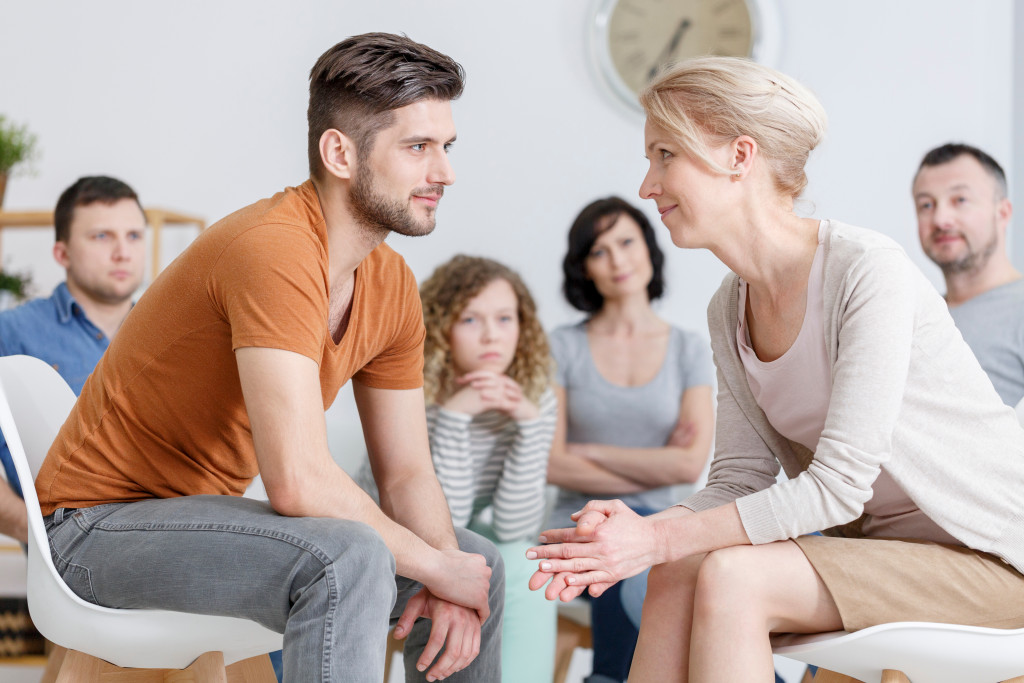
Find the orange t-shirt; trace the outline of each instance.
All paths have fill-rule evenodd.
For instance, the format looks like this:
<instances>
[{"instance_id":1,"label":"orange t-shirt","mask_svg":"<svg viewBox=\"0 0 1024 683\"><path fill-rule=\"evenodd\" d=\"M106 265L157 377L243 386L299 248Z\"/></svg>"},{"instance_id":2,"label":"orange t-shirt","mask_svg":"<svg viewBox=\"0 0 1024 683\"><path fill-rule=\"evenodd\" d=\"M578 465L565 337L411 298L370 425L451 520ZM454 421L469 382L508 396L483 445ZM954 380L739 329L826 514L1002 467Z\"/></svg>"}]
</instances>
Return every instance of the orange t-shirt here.
<instances>
[{"instance_id":1,"label":"orange t-shirt","mask_svg":"<svg viewBox=\"0 0 1024 683\"><path fill-rule=\"evenodd\" d=\"M241 494L259 470L233 350L244 347L288 349L318 362L324 409L329 408L341 386L353 376L363 385L386 389L410 389L422 386L424 326L415 279L403 259L384 243L372 251L357 268L349 323L341 343L335 344L328 329L329 295L327 232L318 197L310 181L229 215L206 231L159 276L134 307L84 387L80 397L49 452L35 483L45 516L59 507L79 508L108 503L201 494Z\"/></svg>"}]
</instances>

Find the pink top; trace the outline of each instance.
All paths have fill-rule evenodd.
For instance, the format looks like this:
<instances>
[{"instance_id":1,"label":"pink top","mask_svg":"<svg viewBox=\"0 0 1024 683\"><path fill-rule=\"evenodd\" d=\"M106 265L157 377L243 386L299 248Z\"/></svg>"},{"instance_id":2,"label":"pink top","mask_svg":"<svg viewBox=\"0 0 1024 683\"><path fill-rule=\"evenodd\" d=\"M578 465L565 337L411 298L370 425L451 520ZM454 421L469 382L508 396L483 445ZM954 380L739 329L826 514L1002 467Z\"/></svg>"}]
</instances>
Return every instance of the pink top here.
<instances>
[{"instance_id":1,"label":"pink top","mask_svg":"<svg viewBox=\"0 0 1024 683\"><path fill-rule=\"evenodd\" d=\"M808 281L805 315L798 336L789 349L779 358L770 362L760 361L752 347L745 319L747 283L740 278L738 305L737 342L740 356L752 394L773 428L786 438L815 451L825 424L832 390L831 367L827 352L824 331L823 268L824 263L823 232L819 227L819 242L814 256ZM913 538L958 545L963 545L927 517L890 477L883 466L873 485L873 498L863 506L867 516L861 531L868 537Z\"/></svg>"}]
</instances>

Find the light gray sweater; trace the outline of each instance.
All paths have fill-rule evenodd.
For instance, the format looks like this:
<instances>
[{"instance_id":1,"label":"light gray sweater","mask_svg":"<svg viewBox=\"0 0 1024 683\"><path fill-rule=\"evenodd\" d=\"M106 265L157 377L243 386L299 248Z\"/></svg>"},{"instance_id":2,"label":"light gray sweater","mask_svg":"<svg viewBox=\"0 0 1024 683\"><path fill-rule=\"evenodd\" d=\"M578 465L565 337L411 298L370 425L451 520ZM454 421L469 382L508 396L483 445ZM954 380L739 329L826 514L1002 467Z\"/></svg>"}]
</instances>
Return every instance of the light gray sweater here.
<instances>
[{"instance_id":1,"label":"light gray sweater","mask_svg":"<svg viewBox=\"0 0 1024 683\"><path fill-rule=\"evenodd\" d=\"M1004 405L956 328L941 297L894 241L871 231L828 220L826 228L824 278L824 331L834 385L824 428L814 453L776 433L752 396L736 346L738 276L728 275L707 309L719 386L716 449L707 487L681 503L699 512L735 500L746 532L754 544L783 540L822 529L836 535L855 535L864 504L872 495L872 485L882 466L927 516L966 546L1000 556L1019 571L1024 571L1024 433L1012 409ZM776 484L780 462L790 480Z\"/></svg>"}]
</instances>

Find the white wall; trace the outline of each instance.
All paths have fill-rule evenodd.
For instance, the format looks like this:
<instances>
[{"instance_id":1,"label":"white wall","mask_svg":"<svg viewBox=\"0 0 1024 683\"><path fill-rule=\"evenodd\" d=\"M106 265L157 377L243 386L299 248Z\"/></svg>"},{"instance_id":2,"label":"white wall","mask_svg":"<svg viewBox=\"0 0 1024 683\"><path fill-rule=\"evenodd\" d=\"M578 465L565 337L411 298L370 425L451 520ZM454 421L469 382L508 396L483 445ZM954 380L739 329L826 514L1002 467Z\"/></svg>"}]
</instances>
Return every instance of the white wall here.
<instances>
[{"instance_id":1,"label":"white wall","mask_svg":"<svg viewBox=\"0 0 1024 683\"><path fill-rule=\"evenodd\" d=\"M402 32L452 55L468 73L466 94L454 106L459 139L452 156L458 179L441 204L438 229L429 238L391 238L421 279L455 251L496 256L522 271L539 301L544 322L550 326L576 318L559 296L561 258L566 231L577 210L596 196L616 193L634 201L643 172L642 121L612 104L588 63L585 39L591 0L518 0L512 4L470 0L311 0L286 4L264 0L156 3L127 0L30 2L0 0L0 112L29 124L40 137L42 156L36 176L13 179L5 208L51 208L59 192L82 174L107 173L129 181L147 204L195 213L212 220L306 177L305 140L306 78L316 56L345 36L371 30ZM805 82L819 95L831 117L829 138L811 159L806 211L874 228L897 238L936 284L942 279L918 249L908 185L922 153L953 138L979 145L1012 168L1013 8L1011 0L874 0L777 0L783 42L776 66ZM668 258L669 292L659 310L672 322L705 331L704 308L725 270L708 252L680 252L662 235ZM4 265L35 270L39 293L47 293L61 274L49 261L50 234L15 232L4 237ZM169 253L179 250L191 234L186 229L164 242ZM657 226L653 204L645 206Z\"/></svg>"}]
</instances>

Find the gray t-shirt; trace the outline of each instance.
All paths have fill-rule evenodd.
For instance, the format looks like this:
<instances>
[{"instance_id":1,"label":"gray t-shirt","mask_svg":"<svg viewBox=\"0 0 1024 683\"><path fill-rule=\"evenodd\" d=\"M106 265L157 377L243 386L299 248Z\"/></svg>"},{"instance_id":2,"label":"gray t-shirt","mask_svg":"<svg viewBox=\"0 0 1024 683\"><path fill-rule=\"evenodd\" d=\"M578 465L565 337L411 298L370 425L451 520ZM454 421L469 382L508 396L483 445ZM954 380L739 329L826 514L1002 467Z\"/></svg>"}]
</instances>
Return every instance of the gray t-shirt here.
<instances>
[{"instance_id":1,"label":"gray t-shirt","mask_svg":"<svg viewBox=\"0 0 1024 683\"><path fill-rule=\"evenodd\" d=\"M1019 279L974 297L964 303L948 309L957 327L984 369L1004 403L1013 407L1024 398L1024 279Z\"/></svg>"},{"instance_id":2,"label":"gray t-shirt","mask_svg":"<svg viewBox=\"0 0 1024 683\"><path fill-rule=\"evenodd\" d=\"M678 421L682 394L691 387L712 385L713 368L708 342L698 335L672 327L665 360L654 379L641 386L625 387L612 384L601 375L595 364L588 343L585 322L557 328L549 337L552 355L557 365L557 382L566 390L567 442L608 444L622 447L649 448L665 446ZM635 494L622 496L608 495L590 495L562 488L550 523L552 527L570 525L568 515L581 508L591 499L619 498L630 507L643 507L660 510L677 503L672 487L662 487Z\"/></svg>"}]
</instances>

